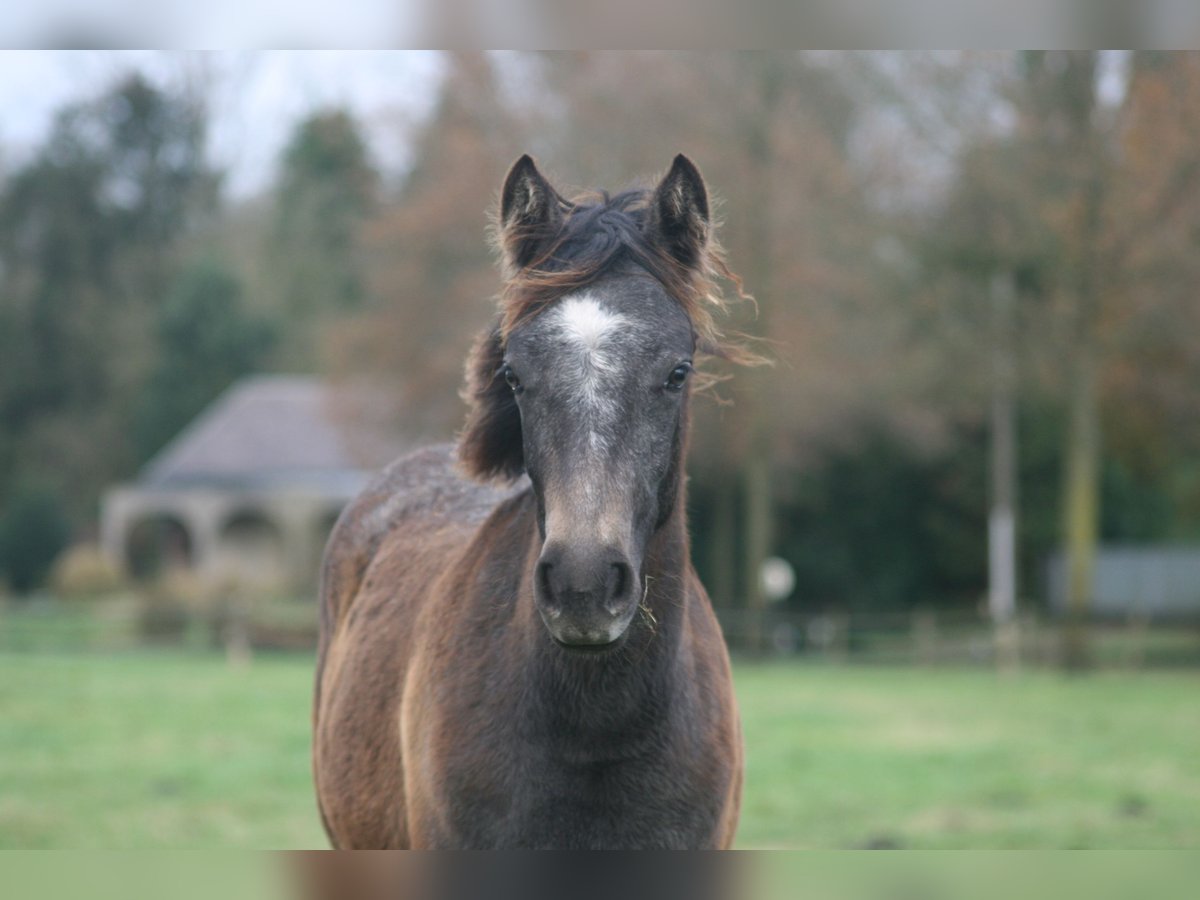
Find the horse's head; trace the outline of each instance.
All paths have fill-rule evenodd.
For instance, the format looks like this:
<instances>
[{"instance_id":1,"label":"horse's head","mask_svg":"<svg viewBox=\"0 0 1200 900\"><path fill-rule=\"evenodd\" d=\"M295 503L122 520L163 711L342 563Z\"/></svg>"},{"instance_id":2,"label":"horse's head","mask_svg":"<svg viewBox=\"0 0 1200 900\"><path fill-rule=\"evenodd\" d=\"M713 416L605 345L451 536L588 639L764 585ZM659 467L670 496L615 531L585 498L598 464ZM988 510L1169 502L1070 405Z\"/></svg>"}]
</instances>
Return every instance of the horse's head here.
<instances>
[{"instance_id":1,"label":"horse's head","mask_svg":"<svg viewBox=\"0 0 1200 900\"><path fill-rule=\"evenodd\" d=\"M645 590L643 566L649 542L678 506L689 387L696 353L716 338L704 303L709 293L711 269L721 261L709 244L710 220L706 189L696 166L681 155L656 189L568 202L542 177L528 156L516 162L501 194L499 236L508 275L500 322L482 338L469 361L467 398L473 407L459 447L464 466L476 477L514 477L525 471L532 481L543 542L534 577L536 603L549 634L561 645L578 649L599 649L621 640L635 617Z\"/></svg>"}]
</instances>

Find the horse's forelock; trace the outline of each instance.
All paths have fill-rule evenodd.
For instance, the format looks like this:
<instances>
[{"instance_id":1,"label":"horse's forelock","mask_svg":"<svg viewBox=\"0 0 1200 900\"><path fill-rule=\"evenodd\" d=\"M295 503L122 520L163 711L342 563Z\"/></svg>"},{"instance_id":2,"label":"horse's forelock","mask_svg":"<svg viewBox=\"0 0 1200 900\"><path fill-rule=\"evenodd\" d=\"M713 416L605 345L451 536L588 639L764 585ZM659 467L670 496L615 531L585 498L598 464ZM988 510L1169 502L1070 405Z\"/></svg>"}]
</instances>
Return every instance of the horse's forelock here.
<instances>
[{"instance_id":1,"label":"horse's forelock","mask_svg":"<svg viewBox=\"0 0 1200 900\"><path fill-rule=\"evenodd\" d=\"M502 338L506 338L518 325L527 322L563 296L590 285L626 263L633 263L651 274L688 315L702 347L712 348L719 357L750 360L722 337L712 314L726 309L720 281L728 281L743 298L740 279L726 265L723 252L715 239L709 238L696 265L685 266L654 243L647 233L646 225L653 196L652 190L629 190L613 196L601 193L583 195L572 200L555 237L530 265L510 274L500 294Z\"/></svg>"}]
</instances>

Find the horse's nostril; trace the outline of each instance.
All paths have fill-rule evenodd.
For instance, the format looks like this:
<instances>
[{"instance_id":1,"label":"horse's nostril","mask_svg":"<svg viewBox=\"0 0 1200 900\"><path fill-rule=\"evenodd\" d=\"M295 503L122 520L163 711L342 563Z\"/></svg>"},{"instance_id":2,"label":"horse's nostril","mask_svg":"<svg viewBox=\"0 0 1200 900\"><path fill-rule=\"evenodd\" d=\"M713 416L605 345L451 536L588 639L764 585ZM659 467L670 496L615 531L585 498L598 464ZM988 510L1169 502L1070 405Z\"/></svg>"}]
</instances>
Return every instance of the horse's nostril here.
<instances>
[{"instance_id":1,"label":"horse's nostril","mask_svg":"<svg viewBox=\"0 0 1200 900\"><path fill-rule=\"evenodd\" d=\"M574 552L566 552L558 545L546 548L536 565L534 575L537 598L546 610L576 616L601 615L616 617L622 614L628 599L635 590L633 570L622 553L614 549L581 547Z\"/></svg>"},{"instance_id":2,"label":"horse's nostril","mask_svg":"<svg viewBox=\"0 0 1200 900\"><path fill-rule=\"evenodd\" d=\"M629 590L631 580L629 566L623 562L612 564L610 571L608 598L613 600L623 598Z\"/></svg>"},{"instance_id":3,"label":"horse's nostril","mask_svg":"<svg viewBox=\"0 0 1200 900\"><path fill-rule=\"evenodd\" d=\"M632 571L629 565L623 562L610 562L607 566L601 601L602 611L611 620L618 620L627 613L630 595L633 589L633 580Z\"/></svg>"},{"instance_id":4,"label":"horse's nostril","mask_svg":"<svg viewBox=\"0 0 1200 900\"><path fill-rule=\"evenodd\" d=\"M537 568L537 575L539 586L544 597L549 598L554 598L554 593L551 582L551 576L552 564L548 562L541 562Z\"/></svg>"}]
</instances>

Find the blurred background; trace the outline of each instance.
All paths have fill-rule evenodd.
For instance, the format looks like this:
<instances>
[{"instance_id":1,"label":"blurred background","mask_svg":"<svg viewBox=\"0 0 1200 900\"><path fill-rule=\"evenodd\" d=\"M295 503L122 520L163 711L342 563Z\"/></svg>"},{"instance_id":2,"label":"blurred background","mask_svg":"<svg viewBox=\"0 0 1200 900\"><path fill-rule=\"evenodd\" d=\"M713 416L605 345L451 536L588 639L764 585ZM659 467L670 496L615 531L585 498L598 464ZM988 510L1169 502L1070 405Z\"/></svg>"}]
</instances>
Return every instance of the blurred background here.
<instances>
[{"instance_id":1,"label":"blurred background","mask_svg":"<svg viewBox=\"0 0 1200 900\"><path fill-rule=\"evenodd\" d=\"M696 407L689 475L693 554L734 650L749 753L744 846L1185 846L1200 841L1200 345L1200 54L1156 51L953 52L13 53L0 56L0 809L0 846L320 846L307 771L307 708L320 550L342 506L386 461L419 444L452 438L465 412L457 393L469 341L490 319L498 278L487 239L488 213L509 163L530 151L558 185L615 189L654 178L680 150L698 162L719 202L722 242L756 302L736 308L725 328L755 337L774 365L735 372Z\"/></svg>"}]
</instances>

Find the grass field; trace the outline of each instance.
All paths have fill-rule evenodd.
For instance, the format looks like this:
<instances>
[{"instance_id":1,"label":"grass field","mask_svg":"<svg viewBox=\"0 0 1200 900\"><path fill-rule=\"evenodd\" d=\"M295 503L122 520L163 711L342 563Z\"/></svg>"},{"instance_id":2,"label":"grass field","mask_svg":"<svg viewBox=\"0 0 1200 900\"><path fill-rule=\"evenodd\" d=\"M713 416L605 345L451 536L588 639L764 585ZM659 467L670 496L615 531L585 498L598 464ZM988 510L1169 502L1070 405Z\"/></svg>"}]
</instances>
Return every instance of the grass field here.
<instances>
[{"instance_id":1,"label":"grass field","mask_svg":"<svg viewBox=\"0 0 1200 900\"><path fill-rule=\"evenodd\" d=\"M1200 847L1200 677L1193 674L1105 674L1071 681L1043 672L1005 680L983 671L849 668L782 665L739 665L737 673L749 759L740 844L746 847ZM0 847L65 848L211 847L322 847L308 767L308 714L311 662L303 657L261 657L246 669L231 669L217 656L131 653L116 655L0 654Z\"/></svg>"}]
</instances>

